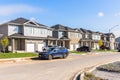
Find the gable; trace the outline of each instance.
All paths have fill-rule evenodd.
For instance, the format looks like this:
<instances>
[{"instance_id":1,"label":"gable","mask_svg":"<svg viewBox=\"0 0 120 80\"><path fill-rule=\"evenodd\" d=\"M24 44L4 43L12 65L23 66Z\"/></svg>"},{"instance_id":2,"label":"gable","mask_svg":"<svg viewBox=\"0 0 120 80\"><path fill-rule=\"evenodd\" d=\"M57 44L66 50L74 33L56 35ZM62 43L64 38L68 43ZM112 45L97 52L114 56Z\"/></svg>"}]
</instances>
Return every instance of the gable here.
<instances>
[{"instance_id":1,"label":"gable","mask_svg":"<svg viewBox=\"0 0 120 80\"><path fill-rule=\"evenodd\" d=\"M30 21L29 21L23 24L29 25L38 26L39 26L36 22Z\"/></svg>"}]
</instances>

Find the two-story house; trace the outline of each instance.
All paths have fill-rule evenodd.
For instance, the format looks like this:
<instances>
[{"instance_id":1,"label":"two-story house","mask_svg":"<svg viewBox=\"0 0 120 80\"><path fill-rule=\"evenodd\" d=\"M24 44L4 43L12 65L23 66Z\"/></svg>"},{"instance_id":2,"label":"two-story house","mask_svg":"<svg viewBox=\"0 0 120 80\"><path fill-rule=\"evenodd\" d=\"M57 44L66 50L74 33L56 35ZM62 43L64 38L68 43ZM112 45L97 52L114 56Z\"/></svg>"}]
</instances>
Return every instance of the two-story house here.
<instances>
[{"instance_id":1,"label":"two-story house","mask_svg":"<svg viewBox=\"0 0 120 80\"><path fill-rule=\"evenodd\" d=\"M24 18L17 18L17 19L9 21L10 22L5 23L0 25L0 33L5 35L9 37L10 42L9 49L10 47L9 51L11 49L12 52L17 52L21 51L19 52L23 51L24 53L24 51L29 52L35 52L35 50L41 51L43 49L41 48L47 45L52 44L53 44L54 38L52 38L52 29L44 25L38 23L34 21L28 20Z\"/></svg>"},{"instance_id":2,"label":"two-story house","mask_svg":"<svg viewBox=\"0 0 120 80\"><path fill-rule=\"evenodd\" d=\"M91 40L92 42L91 32L85 29L81 28L80 29L80 30L82 34L82 39L81 37L80 42L81 46L89 46L91 49Z\"/></svg>"},{"instance_id":3,"label":"two-story house","mask_svg":"<svg viewBox=\"0 0 120 80\"><path fill-rule=\"evenodd\" d=\"M82 37L81 31L78 29L75 29L68 31L68 35L70 39L70 50L75 50L81 46L80 41L80 40Z\"/></svg>"},{"instance_id":4,"label":"two-story house","mask_svg":"<svg viewBox=\"0 0 120 80\"><path fill-rule=\"evenodd\" d=\"M82 32L82 37L80 41L81 46L88 46L92 49L99 49L99 46L98 41L101 40L101 34L98 32L94 32L90 30L85 30L87 29L80 28L80 29Z\"/></svg>"},{"instance_id":5,"label":"two-story house","mask_svg":"<svg viewBox=\"0 0 120 80\"><path fill-rule=\"evenodd\" d=\"M99 46L98 42L101 41L101 34L98 32L93 32L92 30L92 49L99 49L100 48L100 44Z\"/></svg>"},{"instance_id":6,"label":"two-story house","mask_svg":"<svg viewBox=\"0 0 120 80\"><path fill-rule=\"evenodd\" d=\"M63 46L69 49L70 50L76 50L79 46L80 48L80 43L79 42L81 37L82 39L82 36L79 30L77 29L73 29L69 27L61 25L62 24L58 24L51 27L52 29L53 27L53 36L54 38L58 38L58 40L56 42L58 46Z\"/></svg>"},{"instance_id":7,"label":"two-story house","mask_svg":"<svg viewBox=\"0 0 120 80\"><path fill-rule=\"evenodd\" d=\"M109 42L107 44L109 48L110 46L110 49L115 49L115 35L112 33L105 33L106 37L106 41Z\"/></svg>"}]
</instances>

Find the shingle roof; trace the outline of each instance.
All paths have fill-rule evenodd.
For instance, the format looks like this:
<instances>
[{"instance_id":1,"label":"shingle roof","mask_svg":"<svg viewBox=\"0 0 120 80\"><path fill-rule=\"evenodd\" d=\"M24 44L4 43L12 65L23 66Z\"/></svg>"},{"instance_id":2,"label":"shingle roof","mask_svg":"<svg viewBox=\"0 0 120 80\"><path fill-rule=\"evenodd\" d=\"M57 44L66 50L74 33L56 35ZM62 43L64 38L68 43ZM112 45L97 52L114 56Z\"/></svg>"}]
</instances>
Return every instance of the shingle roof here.
<instances>
[{"instance_id":1,"label":"shingle roof","mask_svg":"<svg viewBox=\"0 0 120 80\"><path fill-rule=\"evenodd\" d=\"M9 21L8 23L13 23L24 24L24 23L30 21L24 18L17 18L17 19Z\"/></svg>"},{"instance_id":2,"label":"shingle roof","mask_svg":"<svg viewBox=\"0 0 120 80\"><path fill-rule=\"evenodd\" d=\"M84 33L90 34L91 32L85 29L81 28L79 29Z\"/></svg>"},{"instance_id":3,"label":"shingle roof","mask_svg":"<svg viewBox=\"0 0 120 80\"><path fill-rule=\"evenodd\" d=\"M108 36L113 35L114 37L116 36L112 33L104 33L104 35Z\"/></svg>"},{"instance_id":4,"label":"shingle roof","mask_svg":"<svg viewBox=\"0 0 120 80\"><path fill-rule=\"evenodd\" d=\"M64 26L60 24L57 24L51 27L51 28L64 30L73 30L73 29L67 26Z\"/></svg>"}]
</instances>

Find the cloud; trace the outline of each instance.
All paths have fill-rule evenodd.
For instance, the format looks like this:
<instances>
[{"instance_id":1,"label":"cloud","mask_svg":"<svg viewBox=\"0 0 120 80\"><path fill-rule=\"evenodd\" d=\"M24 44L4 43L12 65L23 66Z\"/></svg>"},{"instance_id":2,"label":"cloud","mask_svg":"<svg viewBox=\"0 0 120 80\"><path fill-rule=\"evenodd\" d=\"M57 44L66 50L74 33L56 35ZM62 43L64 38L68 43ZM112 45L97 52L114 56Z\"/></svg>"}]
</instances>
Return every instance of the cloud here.
<instances>
[{"instance_id":1,"label":"cloud","mask_svg":"<svg viewBox=\"0 0 120 80\"><path fill-rule=\"evenodd\" d=\"M104 13L103 12L99 12L98 15L99 17L103 17L104 15Z\"/></svg>"},{"instance_id":2,"label":"cloud","mask_svg":"<svg viewBox=\"0 0 120 80\"><path fill-rule=\"evenodd\" d=\"M8 16L16 14L29 13L33 13L42 12L43 9L41 8L28 5L24 4L17 4L13 5L0 5L0 16Z\"/></svg>"},{"instance_id":3,"label":"cloud","mask_svg":"<svg viewBox=\"0 0 120 80\"><path fill-rule=\"evenodd\" d=\"M120 12L117 13L116 12L114 16L117 16L115 17L120 16Z\"/></svg>"}]
</instances>

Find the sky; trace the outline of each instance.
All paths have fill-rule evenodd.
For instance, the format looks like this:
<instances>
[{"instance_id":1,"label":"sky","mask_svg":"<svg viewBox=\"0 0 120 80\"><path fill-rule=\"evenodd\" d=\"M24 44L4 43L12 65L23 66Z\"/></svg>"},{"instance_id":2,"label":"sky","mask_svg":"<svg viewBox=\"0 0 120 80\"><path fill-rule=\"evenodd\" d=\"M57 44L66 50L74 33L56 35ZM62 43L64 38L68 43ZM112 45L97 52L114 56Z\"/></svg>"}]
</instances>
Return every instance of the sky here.
<instances>
[{"instance_id":1,"label":"sky","mask_svg":"<svg viewBox=\"0 0 120 80\"><path fill-rule=\"evenodd\" d=\"M115 37L120 37L120 0L1 0L0 3L0 23L2 23L21 17L35 20L35 21L48 26L52 26L56 24L60 24L74 28L82 28L90 30L97 31L105 33L108 33L109 31L114 33L117 36Z\"/></svg>"}]
</instances>

